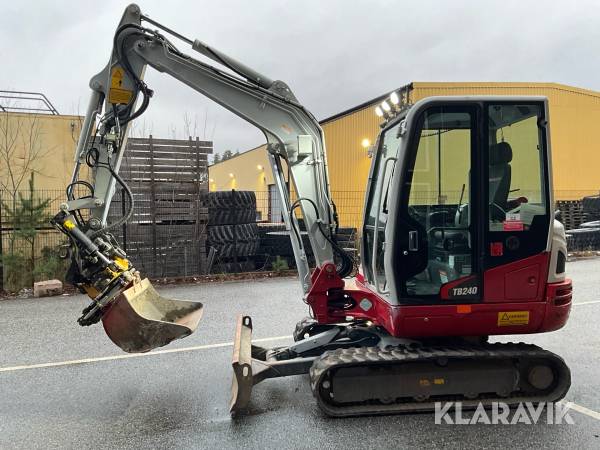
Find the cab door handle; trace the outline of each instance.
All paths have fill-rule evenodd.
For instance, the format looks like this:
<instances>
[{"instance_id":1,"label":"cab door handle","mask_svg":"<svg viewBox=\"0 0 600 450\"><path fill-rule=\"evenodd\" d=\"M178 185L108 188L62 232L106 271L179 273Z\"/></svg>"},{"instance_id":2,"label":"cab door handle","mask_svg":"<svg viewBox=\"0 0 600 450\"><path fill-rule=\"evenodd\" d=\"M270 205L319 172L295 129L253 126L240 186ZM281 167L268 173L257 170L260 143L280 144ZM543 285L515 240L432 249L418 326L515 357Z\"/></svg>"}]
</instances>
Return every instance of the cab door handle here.
<instances>
[{"instance_id":1,"label":"cab door handle","mask_svg":"<svg viewBox=\"0 0 600 450\"><path fill-rule=\"evenodd\" d=\"M408 250L411 251L418 251L418 232L415 230L411 230L410 232L409 230L408 241Z\"/></svg>"}]
</instances>

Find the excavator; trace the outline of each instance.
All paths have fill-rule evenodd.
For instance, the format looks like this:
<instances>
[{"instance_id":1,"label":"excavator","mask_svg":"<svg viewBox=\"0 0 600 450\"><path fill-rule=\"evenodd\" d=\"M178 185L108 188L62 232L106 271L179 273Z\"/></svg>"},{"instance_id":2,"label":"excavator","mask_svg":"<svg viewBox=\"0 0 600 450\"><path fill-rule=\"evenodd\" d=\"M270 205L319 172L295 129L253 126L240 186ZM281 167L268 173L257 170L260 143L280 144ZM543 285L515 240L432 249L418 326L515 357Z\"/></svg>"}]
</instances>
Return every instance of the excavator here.
<instances>
[{"instance_id":1,"label":"excavator","mask_svg":"<svg viewBox=\"0 0 600 450\"><path fill-rule=\"evenodd\" d=\"M200 40L192 40L148 17L134 4L127 7L115 33L109 63L90 80L91 96L75 153L75 166L66 199L51 223L69 237L71 263L66 279L92 299L77 322L84 327L101 321L109 338L126 352L146 352L193 333L203 313L203 304L164 298L141 276L110 231L131 219L134 197L119 173L130 123L145 112L154 93L143 79L147 66L175 78L260 129L266 136L268 157L284 211L303 294L311 315L297 323L290 347L265 348L252 343L252 318L239 315L233 349L231 415L242 414L250 405L253 386L269 378L306 374L319 407L328 415L338 417L432 411L437 401L461 401L464 409L500 401L512 406L520 402L554 402L564 397L570 386L570 372L562 357L532 344L489 342L490 336L522 335L560 330L568 320L572 298L572 284L564 272L567 253L564 227L554 218L548 100L544 97L490 96L429 97L411 104L406 91L395 91L374 110L381 119L381 130L372 148L372 162L366 190L359 263L337 242L338 218L330 189L323 131L314 116L300 103L286 82L270 79ZM126 213L112 223L106 223L115 187L123 188L129 205ZM301 235L300 216L316 263L311 269ZM171 42L176 38L204 57L202 61L182 52ZM91 175L85 180L82 169L87 167Z\"/></svg>"}]
</instances>

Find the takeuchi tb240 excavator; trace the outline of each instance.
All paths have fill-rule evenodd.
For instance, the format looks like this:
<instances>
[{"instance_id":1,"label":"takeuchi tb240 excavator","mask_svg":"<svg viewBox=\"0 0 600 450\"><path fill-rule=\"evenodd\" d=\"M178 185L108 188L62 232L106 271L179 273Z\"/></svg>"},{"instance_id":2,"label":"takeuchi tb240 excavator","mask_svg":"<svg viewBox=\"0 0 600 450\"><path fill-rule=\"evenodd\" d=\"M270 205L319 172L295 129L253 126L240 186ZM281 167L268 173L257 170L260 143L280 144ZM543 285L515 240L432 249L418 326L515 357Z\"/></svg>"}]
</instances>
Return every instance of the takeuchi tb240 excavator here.
<instances>
[{"instance_id":1,"label":"takeuchi tb240 excavator","mask_svg":"<svg viewBox=\"0 0 600 450\"><path fill-rule=\"evenodd\" d=\"M266 77L203 42L189 39L142 14L137 4L128 6L115 33L109 63L90 82L92 93L76 151L74 172L65 201L52 223L69 237L71 265L66 278L93 299L78 321L83 326L102 321L108 336L126 352L145 352L193 333L202 315L202 303L163 299L136 270L110 232L132 216L133 194L119 175L129 124L146 110L153 93L142 78L147 65L175 78L261 129L268 143L268 156L285 214L303 292L312 316L297 323L292 346L268 349L253 345L251 317L239 316L234 344L231 413L238 413L247 407L253 386L267 378L309 373L312 391L321 409L331 417L433 410L435 401L461 400L464 408L500 401L511 404L523 401L546 402L561 400L570 387L570 371L561 357L531 344L488 343L488 336L549 332L563 327L569 317L572 295L571 281L565 277L566 245L563 226L554 219L548 105L546 97L430 97L409 105L404 92L395 92L376 110L382 119L381 131L375 144L365 201L361 243L361 268L356 272L354 258L336 243L337 216L330 192L323 132L314 116L300 104L287 84ZM106 220L116 184L126 192L129 211L112 224ZM296 214L301 212L317 266L309 268ZM174 37L222 68L214 67L183 53L171 41ZM80 169L88 165L93 178L80 179ZM296 198L293 202L284 175L287 171ZM90 194L75 198L82 186Z\"/></svg>"}]
</instances>

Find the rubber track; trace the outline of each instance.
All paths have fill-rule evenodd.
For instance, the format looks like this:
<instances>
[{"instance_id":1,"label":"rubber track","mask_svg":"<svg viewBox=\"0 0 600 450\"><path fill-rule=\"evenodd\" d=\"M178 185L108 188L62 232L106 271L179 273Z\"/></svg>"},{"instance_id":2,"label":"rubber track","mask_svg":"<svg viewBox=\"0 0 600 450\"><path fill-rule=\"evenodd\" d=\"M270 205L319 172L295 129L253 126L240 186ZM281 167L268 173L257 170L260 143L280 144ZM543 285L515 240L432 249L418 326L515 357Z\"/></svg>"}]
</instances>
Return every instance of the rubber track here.
<instances>
[{"instance_id":1,"label":"rubber track","mask_svg":"<svg viewBox=\"0 0 600 450\"><path fill-rule=\"evenodd\" d=\"M221 225L244 224L256 222L256 208L244 208L240 207L232 208L208 208L208 225Z\"/></svg>"},{"instance_id":2,"label":"rubber track","mask_svg":"<svg viewBox=\"0 0 600 450\"><path fill-rule=\"evenodd\" d=\"M207 227L207 238L210 243L233 243L234 241L243 242L257 241L259 238L258 226L254 223L249 224L231 225L219 225Z\"/></svg>"},{"instance_id":3,"label":"rubber track","mask_svg":"<svg viewBox=\"0 0 600 450\"><path fill-rule=\"evenodd\" d=\"M200 194L200 202L203 207L216 208L231 208L231 207L256 209L256 194L252 191L218 191L216 192L204 192Z\"/></svg>"},{"instance_id":4,"label":"rubber track","mask_svg":"<svg viewBox=\"0 0 600 450\"><path fill-rule=\"evenodd\" d=\"M219 257L231 257L237 254L237 256L254 256L259 249L260 243L258 228L256 222L251 224L229 225L225 225L211 226L207 227L207 247L213 247L217 250Z\"/></svg>"},{"instance_id":5,"label":"rubber track","mask_svg":"<svg viewBox=\"0 0 600 450\"><path fill-rule=\"evenodd\" d=\"M236 255L239 257L245 257L252 256L256 255L260 244L258 240L247 242L237 242L236 244L230 243L213 243L209 245L215 248L219 257L227 258Z\"/></svg>"},{"instance_id":6,"label":"rubber track","mask_svg":"<svg viewBox=\"0 0 600 450\"><path fill-rule=\"evenodd\" d=\"M454 346L442 346L413 348L406 346L387 347L383 349L376 347L345 348L326 352L314 362L310 370L310 380L313 394L317 399L319 406L327 415L340 417L435 411L435 402L444 401L461 401L463 410L476 408L480 402L489 407L493 401L503 402L509 405L520 402L554 402L563 398L569 389L571 381L570 372L563 359L557 355L531 344L517 343L496 343L494 344ZM431 362L441 359L480 360L507 359L531 359L548 359L558 374L558 379L553 390L543 396L519 393L508 398L491 395L475 399L468 399L455 395L444 398L436 397L428 401L403 401L390 404L384 404L374 400L358 404L336 405L327 399L323 399L320 394L320 386L331 370L346 367L355 367L365 365L384 365L399 363Z\"/></svg>"}]
</instances>

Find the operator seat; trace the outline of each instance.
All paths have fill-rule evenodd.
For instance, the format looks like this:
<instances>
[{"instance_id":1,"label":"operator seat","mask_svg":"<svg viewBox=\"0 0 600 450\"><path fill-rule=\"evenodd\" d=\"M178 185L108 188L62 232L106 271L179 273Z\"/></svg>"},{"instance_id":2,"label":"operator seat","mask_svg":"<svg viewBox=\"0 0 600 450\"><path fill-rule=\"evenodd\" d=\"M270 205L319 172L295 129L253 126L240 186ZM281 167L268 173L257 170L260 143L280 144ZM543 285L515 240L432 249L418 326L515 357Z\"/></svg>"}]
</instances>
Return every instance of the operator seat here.
<instances>
[{"instance_id":1,"label":"operator seat","mask_svg":"<svg viewBox=\"0 0 600 450\"><path fill-rule=\"evenodd\" d=\"M506 211L511 182L511 167L510 163L513 155L511 146L505 142L501 142L490 146L489 155L489 204L492 205L494 204ZM492 218L502 220L504 219L497 207L491 206L490 211Z\"/></svg>"}]
</instances>

